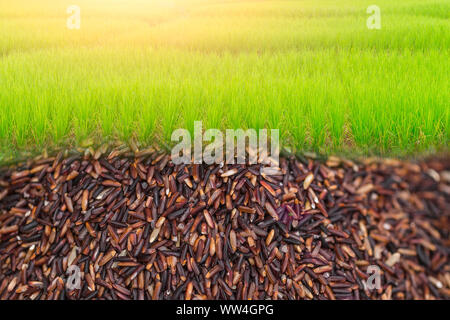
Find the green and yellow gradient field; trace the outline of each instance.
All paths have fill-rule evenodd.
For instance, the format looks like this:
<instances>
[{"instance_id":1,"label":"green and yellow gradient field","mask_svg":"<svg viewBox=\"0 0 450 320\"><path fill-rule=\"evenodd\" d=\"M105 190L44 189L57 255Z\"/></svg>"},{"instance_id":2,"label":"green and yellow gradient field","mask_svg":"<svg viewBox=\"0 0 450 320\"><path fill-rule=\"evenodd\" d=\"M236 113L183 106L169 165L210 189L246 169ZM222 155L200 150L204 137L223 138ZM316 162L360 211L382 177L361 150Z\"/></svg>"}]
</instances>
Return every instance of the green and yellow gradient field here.
<instances>
[{"instance_id":1,"label":"green and yellow gradient field","mask_svg":"<svg viewBox=\"0 0 450 320\"><path fill-rule=\"evenodd\" d=\"M192 129L195 120L203 120L203 128L261 128L280 129L281 144L297 150L313 150L325 153L376 154L389 156L410 155L448 150L450 111L450 0L333 0L265 1L188 0L184 1L112 0L13 0L0 0L0 161L14 158L18 152L41 150L45 148L75 146L90 138L128 140L133 137L144 144L168 144L174 128ZM81 29L72 31L66 27L67 7L73 3L81 8ZM366 25L368 6L374 4L381 8L381 30L369 30Z\"/></svg>"}]
</instances>

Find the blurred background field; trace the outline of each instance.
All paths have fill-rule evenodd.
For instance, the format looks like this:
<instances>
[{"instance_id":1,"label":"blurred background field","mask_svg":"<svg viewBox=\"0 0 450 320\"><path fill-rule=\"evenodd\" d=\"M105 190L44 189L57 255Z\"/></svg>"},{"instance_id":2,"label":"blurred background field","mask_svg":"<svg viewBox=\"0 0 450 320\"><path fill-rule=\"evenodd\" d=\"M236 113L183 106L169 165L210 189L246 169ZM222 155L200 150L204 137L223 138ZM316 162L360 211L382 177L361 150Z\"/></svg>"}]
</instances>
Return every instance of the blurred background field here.
<instances>
[{"instance_id":1,"label":"blurred background field","mask_svg":"<svg viewBox=\"0 0 450 320\"><path fill-rule=\"evenodd\" d=\"M11 159L17 152L41 150L48 147L76 146L87 139L136 139L143 144L168 144L173 130L179 128L193 129L194 120L203 120L203 128L264 128L279 129L283 145L298 150L312 150L324 153L376 154L387 156L412 155L448 150L450 97L450 0L411 0L395 1L377 0L221 1L217 0L155 1L133 0L72 0L12 1L0 0L0 161ZM381 8L381 30L368 30L366 8L374 3ZM81 29L69 30L66 25L68 6L74 4L81 8Z\"/></svg>"}]
</instances>

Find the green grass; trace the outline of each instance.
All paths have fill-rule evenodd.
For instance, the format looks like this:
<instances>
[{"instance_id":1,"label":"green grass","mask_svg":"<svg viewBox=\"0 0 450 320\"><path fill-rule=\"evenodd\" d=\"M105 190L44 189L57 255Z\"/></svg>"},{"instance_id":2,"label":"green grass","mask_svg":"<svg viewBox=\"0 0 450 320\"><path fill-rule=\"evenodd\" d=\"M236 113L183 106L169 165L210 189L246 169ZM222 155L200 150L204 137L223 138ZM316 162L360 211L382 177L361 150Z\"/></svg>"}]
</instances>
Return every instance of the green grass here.
<instances>
[{"instance_id":1,"label":"green grass","mask_svg":"<svg viewBox=\"0 0 450 320\"><path fill-rule=\"evenodd\" d=\"M203 128L279 128L283 145L300 150L313 150L328 153L407 155L448 149L450 97L450 0L444 0L348 0L252 1L194 0L178 1L108 0L44 1L0 0L0 161L21 151L75 145L90 137L99 141L110 138L129 139L133 137L146 144L169 143L172 130L179 128L193 129L193 120L203 120ZM81 30L66 29L66 7L75 3L81 7ZM382 30L368 30L366 7L375 3L381 8Z\"/></svg>"}]
</instances>

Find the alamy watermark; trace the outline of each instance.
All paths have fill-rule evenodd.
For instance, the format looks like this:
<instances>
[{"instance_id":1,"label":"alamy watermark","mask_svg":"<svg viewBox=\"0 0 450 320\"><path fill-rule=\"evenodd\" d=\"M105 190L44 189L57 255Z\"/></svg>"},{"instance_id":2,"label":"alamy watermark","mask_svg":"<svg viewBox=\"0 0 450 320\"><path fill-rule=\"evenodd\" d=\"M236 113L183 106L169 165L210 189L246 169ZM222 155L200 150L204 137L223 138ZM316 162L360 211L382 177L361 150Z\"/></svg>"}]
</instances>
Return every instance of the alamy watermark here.
<instances>
[{"instance_id":1,"label":"alamy watermark","mask_svg":"<svg viewBox=\"0 0 450 320\"><path fill-rule=\"evenodd\" d=\"M171 138L172 142L180 142L173 147L171 152L172 160L175 164L188 164L192 163L197 164L203 163L210 164L254 164L259 163L273 167L278 167L279 163L279 154L280 150L279 141L279 129L270 129L270 140L268 129L260 129L258 132L254 129L227 129L224 134L220 129L208 129L203 132L203 126L201 121L194 121L194 135L192 140L191 133L186 129L177 129L172 133ZM203 148L205 142L212 142L207 145Z\"/></svg>"},{"instance_id":2,"label":"alamy watermark","mask_svg":"<svg viewBox=\"0 0 450 320\"><path fill-rule=\"evenodd\" d=\"M371 5L366 8L366 13L370 15L366 21L366 25L369 30L381 30L381 10L379 6L375 5ZM79 30L81 26L81 8L77 5L71 5L67 7L66 12L69 15L66 21L67 28L71 30ZM173 4L168 3L167 6L173 6Z\"/></svg>"},{"instance_id":3,"label":"alamy watermark","mask_svg":"<svg viewBox=\"0 0 450 320\"><path fill-rule=\"evenodd\" d=\"M73 290L78 289L78 291L81 287L81 272L79 267L75 265L71 265L67 270L68 280L67 278L66 284L66 288L69 290Z\"/></svg>"},{"instance_id":4,"label":"alamy watermark","mask_svg":"<svg viewBox=\"0 0 450 320\"><path fill-rule=\"evenodd\" d=\"M81 8L77 5L70 5L67 9L66 11L69 16L67 19L66 24L68 29L72 30L76 29L80 29L81 25Z\"/></svg>"},{"instance_id":5,"label":"alamy watermark","mask_svg":"<svg viewBox=\"0 0 450 320\"><path fill-rule=\"evenodd\" d=\"M381 8L376 5L370 5L367 9L366 13L371 15L367 18L366 24L368 29L373 30L373 29L380 30L381 28Z\"/></svg>"},{"instance_id":6,"label":"alamy watermark","mask_svg":"<svg viewBox=\"0 0 450 320\"><path fill-rule=\"evenodd\" d=\"M371 265L367 267L367 272L369 275L368 279L365 281L363 281L364 289L369 290L377 290L381 288L381 272L380 268L376 265Z\"/></svg>"}]
</instances>

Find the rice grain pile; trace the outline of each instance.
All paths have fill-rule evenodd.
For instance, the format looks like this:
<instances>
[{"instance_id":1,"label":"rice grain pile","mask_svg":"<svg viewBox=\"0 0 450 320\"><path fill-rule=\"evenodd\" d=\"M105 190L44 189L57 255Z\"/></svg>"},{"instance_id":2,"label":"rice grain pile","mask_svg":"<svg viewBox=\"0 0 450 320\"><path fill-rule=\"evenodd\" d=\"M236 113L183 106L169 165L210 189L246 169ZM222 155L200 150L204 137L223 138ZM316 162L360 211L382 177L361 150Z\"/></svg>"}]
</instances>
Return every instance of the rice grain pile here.
<instances>
[{"instance_id":1,"label":"rice grain pile","mask_svg":"<svg viewBox=\"0 0 450 320\"><path fill-rule=\"evenodd\" d=\"M105 154L98 152L35 159L24 164L0 170L0 299L450 299L450 266L448 262L450 243L450 162L445 159L414 163L391 160L369 160L358 163L331 157L324 161L290 156L280 160L280 171L274 175L261 174L261 165L173 165L168 155L150 150L134 153L124 148ZM79 270L79 288L69 287L71 265Z\"/></svg>"}]
</instances>

